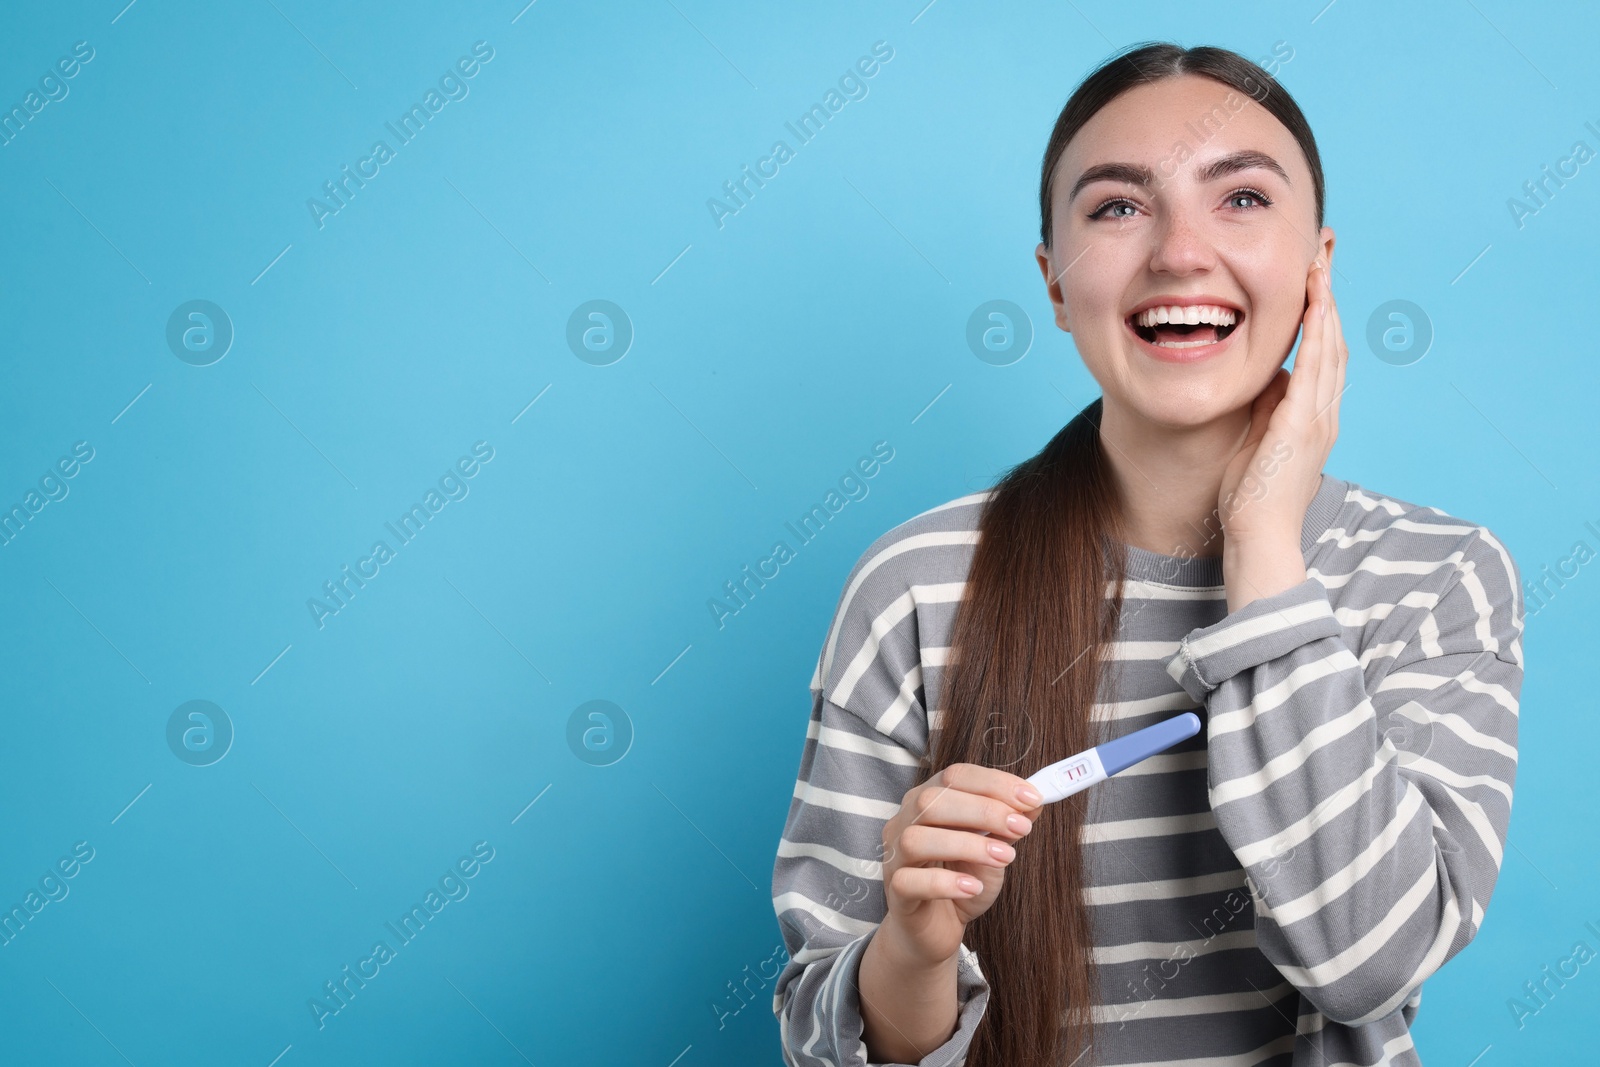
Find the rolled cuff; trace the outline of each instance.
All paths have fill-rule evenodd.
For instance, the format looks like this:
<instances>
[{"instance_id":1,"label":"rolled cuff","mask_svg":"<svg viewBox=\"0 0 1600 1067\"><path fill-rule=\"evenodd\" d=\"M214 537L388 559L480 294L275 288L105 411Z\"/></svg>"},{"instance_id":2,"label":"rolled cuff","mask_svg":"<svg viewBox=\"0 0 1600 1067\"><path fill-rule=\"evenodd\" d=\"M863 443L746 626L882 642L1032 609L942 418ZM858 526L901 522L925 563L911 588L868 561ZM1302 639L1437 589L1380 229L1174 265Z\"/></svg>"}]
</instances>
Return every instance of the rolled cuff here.
<instances>
[{"instance_id":1,"label":"rolled cuff","mask_svg":"<svg viewBox=\"0 0 1600 1067\"><path fill-rule=\"evenodd\" d=\"M857 1067L954 1067L964 1062L977 1026L986 1009L990 987L979 966L976 954L963 944L959 946L957 999L958 1013L956 1029L950 1038L914 1064L891 1061L868 1060L866 1047L862 1039L864 1028L859 999L859 962L875 930L844 946L834 964L829 989L821 995L833 998L838 1040L839 1064Z\"/></svg>"},{"instance_id":2,"label":"rolled cuff","mask_svg":"<svg viewBox=\"0 0 1600 1067\"><path fill-rule=\"evenodd\" d=\"M1181 639L1177 653L1168 661L1166 670L1197 702L1204 702L1209 693L1229 678L1286 654L1318 638L1340 636L1342 632L1322 583L1312 577L1273 596L1255 599L1213 624L1195 629Z\"/></svg>"}]
</instances>

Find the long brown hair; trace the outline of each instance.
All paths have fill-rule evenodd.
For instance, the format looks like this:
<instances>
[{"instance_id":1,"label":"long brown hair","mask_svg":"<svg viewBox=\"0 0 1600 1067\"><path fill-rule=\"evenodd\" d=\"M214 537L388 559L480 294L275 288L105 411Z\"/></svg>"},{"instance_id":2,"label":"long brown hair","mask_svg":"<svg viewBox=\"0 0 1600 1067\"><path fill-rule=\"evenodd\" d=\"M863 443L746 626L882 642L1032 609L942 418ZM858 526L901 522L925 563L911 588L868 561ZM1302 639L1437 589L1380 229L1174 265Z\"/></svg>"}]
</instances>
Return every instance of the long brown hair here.
<instances>
[{"instance_id":1,"label":"long brown hair","mask_svg":"<svg viewBox=\"0 0 1600 1067\"><path fill-rule=\"evenodd\" d=\"M1120 629L1126 560L1122 500L1100 444L1101 399L1095 400L1062 428L1038 454L1007 470L986 502L979 524L979 537L955 620L941 700L944 709L922 774L925 779L951 763L967 762L1004 768L1022 776L1106 739L1090 712L1099 694L1107 647ZM1092 1008L1102 996L1092 952L1094 935L1084 893L1089 880L1081 838L1092 789L1046 808L1024 841L994 905L966 929L964 941L976 954L992 992L965 1062L971 1067L1046 1067L1094 1062L1081 1058L1093 1042ZM1100 108L1129 88L1181 74L1202 75L1247 94L1268 109L1299 142L1313 175L1319 228L1323 209L1323 177L1314 139L1299 108L1263 68L1230 50L1157 43L1131 47L1106 61L1077 86L1060 113L1044 155L1040 194L1043 242L1050 247L1052 175L1068 142Z\"/></svg>"}]
</instances>

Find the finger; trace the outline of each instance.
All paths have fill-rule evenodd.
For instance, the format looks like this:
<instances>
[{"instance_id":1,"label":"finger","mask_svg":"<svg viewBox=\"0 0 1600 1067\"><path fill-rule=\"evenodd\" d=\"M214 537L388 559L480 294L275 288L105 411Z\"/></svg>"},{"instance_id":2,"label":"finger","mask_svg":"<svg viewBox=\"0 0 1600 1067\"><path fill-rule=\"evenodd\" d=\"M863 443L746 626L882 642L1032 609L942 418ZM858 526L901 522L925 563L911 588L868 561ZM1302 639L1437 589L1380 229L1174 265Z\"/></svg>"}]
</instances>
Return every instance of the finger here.
<instances>
[{"instance_id":1,"label":"finger","mask_svg":"<svg viewBox=\"0 0 1600 1067\"><path fill-rule=\"evenodd\" d=\"M1330 350L1335 347L1334 332L1328 313L1332 302L1330 273L1321 265L1317 269L1318 308L1317 313L1321 325L1320 340L1315 356L1315 370L1310 383L1316 387L1312 391L1312 409L1310 415L1315 416L1326 402L1328 386L1331 382L1330 370L1334 362L1330 357Z\"/></svg>"},{"instance_id":2,"label":"finger","mask_svg":"<svg viewBox=\"0 0 1600 1067\"><path fill-rule=\"evenodd\" d=\"M1345 385L1346 369L1349 358L1348 342L1343 332L1336 301L1330 305L1330 316L1333 326L1332 331L1337 343L1337 369L1332 395L1328 403L1328 412L1336 432L1337 418L1340 402Z\"/></svg>"},{"instance_id":3,"label":"finger","mask_svg":"<svg viewBox=\"0 0 1600 1067\"><path fill-rule=\"evenodd\" d=\"M1287 394L1288 402L1307 418L1315 414L1311 404L1315 401L1317 369L1326 333L1326 320L1322 313L1323 297L1319 275L1323 273L1320 265L1314 263L1308 272L1307 284L1308 304L1302 320L1300 343L1294 359L1293 371Z\"/></svg>"},{"instance_id":4,"label":"finger","mask_svg":"<svg viewBox=\"0 0 1600 1067\"><path fill-rule=\"evenodd\" d=\"M993 837L983 837L971 832L921 824L908 826L901 834L899 840L898 859L903 866L927 866L937 863L963 862L981 866L1006 867L1016 856L1016 849L1006 842Z\"/></svg>"},{"instance_id":5,"label":"finger","mask_svg":"<svg viewBox=\"0 0 1600 1067\"><path fill-rule=\"evenodd\" d=\"M1249 427L1245 438L1238 451L1242 453L1253 453L1266 435L1272 413L1283 400L1292 377L1289 372L1280 367L1252 404Z\"/></svg>"},{"instance_id":6,"label":"finger","mask_svg":"<svg viewBox=\"0 0 1600 1067\"><path fill-rule=\"evenodd\" d=\"M925 867L902 867L891 876L890 885L893 891L889 899L897 898L906 902L916 902L949 899L968 899L982 892L982 886L978 879L955 870ZM975 892L962 888L961 883L964 879L979 883Z\"/></svg>"},{"instance_id":7,"label":"finger","mask_svg":"<svg viewBox=\"0 0 1600 1067\"><path fill-rule=\"evenodd\" d=\"M907 816L905 824L895 829L903 836L906 829L916 825L940 827L979 834L988 834L1007 841L1015 841L1032 830L1032 820L1000 801L950 788L935 788L919 794L899 817Z\"/></svg>"},{"instance_id":8,"label":"finger","mask_svg":"<svg viewBox=\"0 0 1600 1067\"><path fill-rule=\"evenodd\" d=\"M1019 791L1026 790L1036 798L1039 790L1024 778L999 768L970 763L956 763L943 768L929 780L967 793L994 798L1025 814L1040 806L1040 800L1023 800Z\"/></svg>"},{"instance_id":9,"label":"finger","mask_svg":"<svg viewBox=\"0 0 1600 1067\"><path fill-rule=\"evenodd\" d=\"M1272 420L1272 415L1289 392L1295 377L1280 366L1250 408L1250 444L1259 445L1262 437L1266 437L1267 428Z\"/></svg>"},{"instance_id":10,"label":"finger","mask_svg":"<svg viewBox=\"0 0 1600 1067\"><path fill-rule=\"evenodd\" d=\"M1031 830L1032 822L1012 805L997 799L930 782L909 799L896 818L906 817L904 824L896 829L902 834L911 825L936 826L987 833L1009 840L1017 839ZM1020 820L1014 826L1008 819Z\"/></svg>"},{"instance_id":11,"label":"finger","mask_svg":"<svg viewBox=\"0 0 1600 1067\"><path fill-rule=\"evenodd\" d=\"M1336 304L1331 291L1331 273L1324 271L1324 296L1327 308L1323 351L1319 363L1316 409L1313 415L1321 416L1337 394L1337 382L1342 346L1342 332Z\"/></svg>"},{"instance_id":12,"label":"finger","mask_svg":"<svg viewBox=\"0 0 1600 1067\"><path fill-rule=\"evenodd\" d=\"M1333 417L1333 432L1337 435L1337 420L1343 392L1345 388L1346 373L1349 357L1348 346L1345 344L1341 346L1342 351L1337 379L1337 387L1334 401L1330 409L1330 413ZM1343 337L1341 329L1341 338Z\"/></svg>"}]
</instances>

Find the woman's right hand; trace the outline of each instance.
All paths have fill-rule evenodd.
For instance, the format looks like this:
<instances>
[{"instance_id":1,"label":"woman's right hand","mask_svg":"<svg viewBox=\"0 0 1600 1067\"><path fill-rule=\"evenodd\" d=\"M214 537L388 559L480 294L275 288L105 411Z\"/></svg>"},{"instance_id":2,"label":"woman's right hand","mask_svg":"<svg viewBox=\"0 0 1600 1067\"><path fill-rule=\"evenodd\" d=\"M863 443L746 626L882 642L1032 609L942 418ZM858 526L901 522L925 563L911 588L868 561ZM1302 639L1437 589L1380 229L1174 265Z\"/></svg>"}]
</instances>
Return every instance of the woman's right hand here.
<instances>
[{"instance_id":1,"label":"woman's right hand","mask_svg":"<svg viewBox=\"0 0 1600 1067\"><path fill-rule=\"evenodd\" d=\"M884 826L882 877L888 908L884 923L899 954L914 963L935 966L955 957L967 924L985 912L997 900L1007 867L1016 855L1013 845L1032 829L1031 817L1042 805L1038 792L1024 779L1001 769L956 762L905 793L900 809Z\"/></svg>"}]
</instances>

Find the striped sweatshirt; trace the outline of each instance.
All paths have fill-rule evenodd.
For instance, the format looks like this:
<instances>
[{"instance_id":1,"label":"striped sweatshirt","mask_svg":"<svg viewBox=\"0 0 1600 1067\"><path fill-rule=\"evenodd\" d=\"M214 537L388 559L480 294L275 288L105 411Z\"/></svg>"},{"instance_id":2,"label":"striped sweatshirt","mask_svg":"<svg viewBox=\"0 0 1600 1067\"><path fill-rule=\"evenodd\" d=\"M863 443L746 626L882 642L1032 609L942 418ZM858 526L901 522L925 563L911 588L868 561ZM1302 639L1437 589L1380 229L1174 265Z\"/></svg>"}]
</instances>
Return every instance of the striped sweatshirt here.
<instances>
[{"instance_id":1,"label":"striped sweatshirt","mask_svg":"<svg viewBox=\"0 0 1600 1067\"><path fill-rule=\"evenodd\" d=\"M1515 768L1524 615L1518 570L1505 547L1486 527L1370 491L1325 473L1303 521L1301 548L1308 576L1303 583L1227 612L1221 557L1170 557L1129 545L1122 620L1091 716L1113 737L1191 709L1205 724L1199 735L1090 789L1085 832L1089 906L1101 989L1092 1011L1099 1063L1206 1066L1366 1067L1420 1064L1410 1036L1424 981L1477 934L1497 879L1509 823ZM849 573L811 679L812 711L773 874L773 903L788 955L773 997L785 1061L793 1066L868 1064L857 984L861 955L887 912L881 876L882 829L912 785L940 720L941 677L987 491L954 499L898 525L872 542ZM961 1064L990 997L982 959L963 944L958 957L958 1026L948 1041L918 1061L924 1067Z\"/></svg>"}]
</instances>

